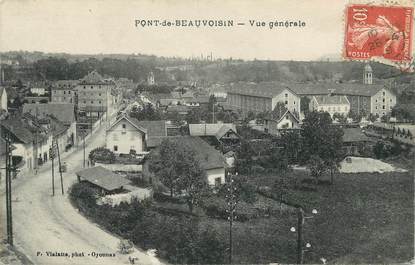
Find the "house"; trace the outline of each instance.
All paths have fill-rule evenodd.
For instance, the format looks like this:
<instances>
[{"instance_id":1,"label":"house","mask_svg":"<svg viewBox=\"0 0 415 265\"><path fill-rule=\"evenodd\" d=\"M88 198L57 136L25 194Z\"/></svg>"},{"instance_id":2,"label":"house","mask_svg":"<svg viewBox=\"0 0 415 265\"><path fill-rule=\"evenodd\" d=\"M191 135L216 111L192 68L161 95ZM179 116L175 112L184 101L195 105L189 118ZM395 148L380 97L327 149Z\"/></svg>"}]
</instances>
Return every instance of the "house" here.
<instances>
[{"instance_id":1,"label":"house","mask_svg":"<svg viewBox=\"0 0 415 265\"><path fill-rule=\"evenodd\" d=\"M201 137L206 139L214 145L218 142L222 147L222 145L227 146L237 146L240 142L240 137L237 132L236 126L231 123L220 123L208 124L189 124L189 132L190 136ZM217 140L212 142L212 139Z\"/></svg>"},{"instance_id":2,"label":"house","mask_svg":"<svg viewBox=\"0 0 415 265\"><path fill-rule=\"evenodd\" d=\"M335 113L337 113L342 115L346 118L349 113L350 109L350 103L346 96L334 95L324 95L322 96L314 96L312 97L309 105L310 111L317 111L328 112L332 118Z\"/></svg>"},{"instance_id":3,"label":"house","mask_svg":"<svg viewBox=\"0 0 415 265\"><path fill-rule=\"evenodd\" d=\"M59 80L52 84L51 91L51 102L56 103L65 103L76 104L76 99L77 92L75 88L79 81L77 80Z\"/></svg>"},{"instance_id":4,"label":"house","mask_svg":"<svg viewBox=\"0 0 415 265\"><path fill-rule=\"evenodd\" d=\"M371 151L373 147L374 142L370 138L365 135L363 131L359 128L343 128L343 144L342 148L344 152L345 155L358 156L367 156Z\"/></svg>"},{"instance_id":5,"label":"house","mask_svg":"<svg viewBox=\"0 0 415 265\"><path fill-rule=\"evenodd\" d=\"M13 144L16 148L13 152L13 160L16 161L16 164L24 164L24 167L20 169L32 170L37 167L37 149L35 146L36 141L35 136L27 127L22 120L17 118L2 120L1 125L2 132L2 137L5 138L7 133L9 135Z\"/></svg>"},{"instance_id":6,"label":"house","mask_svg":"<svg viewBox=\"0 0 415 265\"><path fill-rule=\"evenodd\" d=\"M146 152L149 148L153 148L160 143L162 138L167 136L166 123L165 121L139 121L126 115L122 115L107 129L106 138L106 147L117 154L126 154L134 151L137 153L141 153Z\"/></svg>"},{"instance_id":7,"label":"house","mask_svg":"<svg viewBox=\"0 0 415 265\"><path fill-rule=\"evenodd\" d=\"M100 166L99 166L89 168L76 172L77 177L79 182L83 181L87 182L96 187L98 187L103 195L110 194L118 193L123 191L125 187L132 182L124 177L114 173Z\"/></svg>"},{"instance_id":8,"label":"house","mask_svg":"<svg viewBox=\"0 0 415 265\"><path fill-rule=\"evenodd\" d=\"M249 112L260 113L274 110L278 102L284 103L285 107L292 112L300 113L300 98L295 91L288 86L275 82L268 82L254 83L240 82L232 84L226 88L227 94L227 102L222 104L227 109L230 107L238 110L245 114Z\"/></svg>"},{"instance_id":9,"label":"house","mask_svg":"<svg viewBox=\"0 0 415 265\"><path fill-rule=\"evenodd\" d=\"M184 105L170 105L166 107L166 112L172 114L172 113L176 113L180 115L187 115L189 112L189 107Z\"/></svg>"},{"instance_id":10,"label":"house","mask_svg":"<svg viewBox=\"0 0 415 265\"><path fill-rule=\"evenodd\" d=\"M279 111L274 111L268 115L264 118L264 132L274 135L280 135L281 130L300 129L300 122L299 118L290 111L287 109Z\"/></svg>"},{"instance_id":11,"label":"house","mask_svg":"<svg viewBox=\"0 0 415 265\"><path fill-rule=\"evenodd\" d=\"M137 153L141 153L145 151L145 139L147 135L147 129L142 127L137 120L126 115L122 115L107 129L106 136L106 147L112 151L117 154L127 154L134 150Z\"/></svg>"},{"instance_id":12,"label":"house","mask_svg":"<svg viewBox=\"0 0 415 265\"><path fill-rule=\"evenodd\" d=\"M7 92L5 88L6 87L0 87L0 110L3 110L7 112L8 110L8 103Z\"/></svg>"},{"instance_id":13,"label":"house","mask_svg":"<svg viewBox=\"0 0 415 265\"><path fill-rule=\"evenodd\" d=\"M195 157L199 162L200 166L206 173L206 180L209 186L218 186L225 183L225 175L226 161L224 156L220 152L200 138L199 137L185 136L181 136L179 137L172 137L166 138L177 142L181 145L195 152ZM149 160L145 160L143 167L143 176L147 181L151 183L158 179L149 169ZM156 148L151 152L158 152L158 148Z\"/></svg>"}]
</instances>

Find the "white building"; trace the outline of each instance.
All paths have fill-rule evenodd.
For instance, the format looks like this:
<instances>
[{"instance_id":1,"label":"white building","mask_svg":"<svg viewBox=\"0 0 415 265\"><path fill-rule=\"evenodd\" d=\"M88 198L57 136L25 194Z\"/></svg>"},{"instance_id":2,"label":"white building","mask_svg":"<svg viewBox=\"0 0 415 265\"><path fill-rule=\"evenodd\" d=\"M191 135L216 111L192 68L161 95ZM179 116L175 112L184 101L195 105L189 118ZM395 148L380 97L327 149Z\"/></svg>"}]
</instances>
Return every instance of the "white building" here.
<instances>
[{"instance_id":1,"label":"white building","mask_svg":"<svg viewBox=\"0 0 415 265\"><path fill-rule=\"evenodd\" d=\"M309 106L311 111L317 111L328 112L332 118L335 113L336 113L340 114L346 117L348 114L350 110L350 103L346 96L332 95L327 95L323 96L313 96L310 102L310 106Z\"/></svg>"}]
</instances>

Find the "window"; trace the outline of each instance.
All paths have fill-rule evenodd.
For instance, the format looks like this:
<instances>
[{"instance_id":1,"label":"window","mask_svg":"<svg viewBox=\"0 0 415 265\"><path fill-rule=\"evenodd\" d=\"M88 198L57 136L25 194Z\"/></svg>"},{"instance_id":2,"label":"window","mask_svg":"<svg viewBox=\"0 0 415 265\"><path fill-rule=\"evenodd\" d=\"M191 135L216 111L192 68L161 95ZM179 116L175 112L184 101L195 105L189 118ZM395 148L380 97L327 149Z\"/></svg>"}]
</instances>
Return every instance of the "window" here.
<instances>
[{"instance_id":1,"label":"window","mask_svg":"<svg viewBox=\"0 0 415 265\"><path fill-rule=\"evenodd\" d=\"M294 100L293 104L295 105L296 103Z\"/></svg>"},{"instance_id":2,"label":"window","mask_svg":"<svg viewBox=\"0 0 415 265\"><path fill-rule=\"evenodd\" d=\"M89 87L92 89L93 89L93 86Z\"/></svg>"},{"instance_id":3,"label":"window","mask_svg":"<svg viewBox=\"0 0 415 265\"><path fill-rule=\"evenodd\" d=\"M376 109L378 109L377 105L375 108Z\"/></svg>"},{"instance_id":4,"label":"window","mask_svg":"<svg viewBox=\"0 0 415 265\"><path fill-rule=\"evenodd\" d=\"M383 105L382 109L385 109L385 105Z\"/></svg>"},{"instance_id":5,"label":"window","mask_svg":"<svg viewBox=\"0 0 415 265\"><path fill-rule=\"evenodd\" d=\"M385 92L383 92L383 96L385 96Z\"/></svg>"},{"instance_id":6,"label":"window","mask_svg":"<svg viewBox=\"0 0 415 265\"><path fill-rule=\"evenodd\" d=\"M99 93L99 96L101 96L101 93Z\"/></svg>"},{"instance_id":7,"label":"window","mask_svg":"<svg viewBox=\"0 0 415 265\"><path fill-rule=\"evenodd\" d=\"M390 102L392 102L392 99L390 99Z\"/></svg>"},{"instance_id":8,"label":"window","mask_svg":"<svg viewBox=\"0 0 415 265\"><path fill-rule=\"evenodd\" d=\"M122 128L125 129L126 129L126 124L122 124Z\"/></svg>"},{"instance_id":9,"label":"window","mask_svg":"<svg viewBox=\"0 0 415 265\"><path fill-rule=\"evenodd\" d=\"M375 102L377 103L378 101L376 98Z\"/></svg>"},{"instance_id":10,"label":"window","mask_svg":"<svg viewBox=\"0 0 415 265\"><path fill-rule=\"evenodd\" d=\"M86 89L86 86L83 86L84 89Z\"/></svg>"},{"instance_id":11,"label":"window","mask_svg":"<svg viewBox=\"0 0 415 265\"><path fill-rule=\"evenodd\" d=\"M287 121L289 118L288 114L286 117Z\"/></svg>"},{"instance_id":12,"label":"window","mask_svg":"<svg viewBox=\"0 0 415 265\"><path fill-rule=\"evenodd\" d=\"M126 131L122 131L121 134L124 135L126 134Z\"/></svg>"},{"instance_id":13,"label":"window","mask_svg":"<svg viewBox=\"0 0 415 265\"><path fill-rule=\"evenodd\" d=\"M71 94L71 91L68 91L68 94Z\"/></svg>"},{"instance_id":14,"label":"window","mask_svg":"<svg viewBox=\"0 0 415 265\"><path fill-rule=\"evenodd\" d=\"M118 146L116 145L114 145L113 148L114 151L118 151Z\"/></svg>"},{"instance_id":15,"label":"window","mask_svg":"<svg viewBox=\"0 0 415 265\"><path fill-rule=\"evenodd\" d=\"M288 103L287 99L285 102L286 106Z\"/></svg>"},{"instance_id":16,"label":"window","mask_svg":"<svg viewBox=\"0 0 415 265\"><path fill-rule=\"evenodd\" d=\"M95 101L91 101L91 104L95 103L93 102Z\"/></svg>"},{"instance_id":17,"label":"window","mask_svg":"<svg viewBox=\"0 0 415 265\"><path fill-rule=\"evenodd\" d=\"M385 102L385 98L383 98L383 102Z\"/></svg>"},{"instance_id":18,"label":"window","mask_svg":"<svg viewBox=\"0 0 415 265\"><path fill-rule=\"evenodd\" d=\"M102 104L101 100L100 102L99 100L99 104Z\"/></svg>"},{"instance_id":19,"label":"window","mask_svg":"<svg viewBox=\"0 0 415 265\"><path fill-rule=\"evenodd\" d=\"M66 94L66 91L63 91L63 94Z\"/></svg>"},{"instance_id":20,"label":"window","mask_svg":"<svg viewBox=\"0 0 415 265\"><path fill-rule=\"evenodd\" d=\"M288 96L288 94L286 92L285 95L286 99Z\"/></svg>"},{"instance_id":21,"label":"window","mask_svg":"<svg viewBox=\"0 0 415 265\"><path fill-rule=\"evenodd\" d=\"M63 100L66 100L66 97L63 97Z\"/></svg>"},{"instance_id":22,"label":"window","mask_svg":"<svg viewBox=\"0 0 415 265\"><path fill-rule=\"evenodd\" d=\"M222 182L220 177L216 178L215 179L215 187L219 187L221 185L221 181Z\"/></svg>"}]
</instances>

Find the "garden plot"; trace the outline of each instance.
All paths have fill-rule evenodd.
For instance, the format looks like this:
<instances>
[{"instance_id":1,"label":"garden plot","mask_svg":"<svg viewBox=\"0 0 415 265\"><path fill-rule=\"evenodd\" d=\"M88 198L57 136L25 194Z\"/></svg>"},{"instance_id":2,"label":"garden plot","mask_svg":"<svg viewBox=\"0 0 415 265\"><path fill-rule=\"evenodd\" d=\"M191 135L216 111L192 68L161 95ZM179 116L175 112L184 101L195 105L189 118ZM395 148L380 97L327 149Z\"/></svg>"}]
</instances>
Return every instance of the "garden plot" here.
<instances>
[{"instance_id":1,"label":"garden plot","mask_svg":"<svg viewBox=\"0 0 415 265\"><path fill-rule=\"evenodd\" d=\"M344 159L340 164L340 169L338 170L342 173L360 173L364 172L373 173L378 172L376 173L393 172L407 172L407 170L396 167L388 163L372 158L354 157L349 156Z\"/></svg>"}]
</instances>

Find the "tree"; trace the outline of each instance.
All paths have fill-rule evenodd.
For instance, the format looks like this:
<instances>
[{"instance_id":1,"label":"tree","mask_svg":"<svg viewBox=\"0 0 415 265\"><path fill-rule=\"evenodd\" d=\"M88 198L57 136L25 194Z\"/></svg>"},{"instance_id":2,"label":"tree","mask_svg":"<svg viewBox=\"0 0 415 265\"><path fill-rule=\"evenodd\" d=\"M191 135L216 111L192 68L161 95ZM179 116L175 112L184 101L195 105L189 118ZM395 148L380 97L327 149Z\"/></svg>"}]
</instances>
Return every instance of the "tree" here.
<instances>
[{"instance_id":1,"label":"tree","mask_svg":"<svg viewBox=\"0 0 415 265\"><path fill-rule=\"evenodd\" d=\"M288 131L281 134L281 141L283 144L285 154L288 159L292 161L297 161L298 159L298 154L300 153L302 144L302 140L300 137L299 133L295 131Z\"/></svg>"},{"instance_id":2,"label":"tree","mask_svg":"<svg viewBox=\"0 0 415 265\"><path fill-rule=\"evenodd\" d=\"M325 112L310 112L304 121L302 127L302 131L301 133L303 138L302 157L303 162L306 162L310 169L311 175L317 179L329 168L332 170L330 170L332 181L334 177L333 175L342 157L342 141L343 131L336 126L332 126L332 121L329 114Z\"/></svg>"},{"instance_id":3,"label":"tree","mask_svg":"<svg viewBox=\"0 0 415 265\"><path fill-rule=\"evenodd\" d=\"M338 122L343 124L347 122L347 117L346 117L342 114L336 112L336 113L333 114L333 120L339 121Z\"/></svg>"},{"instance_id":4,"label":"tree","mask_svg":"<svg viewBox=\"0 0 415 265\"><path fill-rule=\"evenodd\" d=\"M150 157L150 171L154 172L160 179L163 184L170 189L170 194L172 198L175 193L183 193L190 212L192 212L195 205L197 205L207 190L206 174L204 170L201 168L193 147L185 142L177 139L171 140L166 138L161 144L158 152L153 152Z\"/></svg>"},{"instance_id":5,"label":"tree","mask_svg":"<svg viewBox=\"0 0 415 265\"><path fill-rule=\"evenodd\" d=\"M181 144L180 147L184 147L176 151L177 163L176 165L179 176L178 183L178 189L185 194L186 202L189 208L189 212L193 212L194 206L198 204L207 191L206 173L200 166L199 162L196 158L195 153L190 149L188 149L189 146L185 147Z\"/></svg>"},{"instance_id":6,"label":"tree","mask_svg":"<svg viewBox=\"0 0 415 265\"><path fill-rule=\"evenodd\" d=\"M133 108L129 114L132 117L138 120L160 120L162 119L162 115L159 111L159 110L154 108L152 104L148 103L149 104L145 104L142 108Z\"/></svg>"},{"instance_id":7,"label":"tree","mask_svg":"<svg viewBox=\"0 0 415 265\"><path fill-rule=\"evenodd\" d=\"M150 171L155 173L159 178L162 184L169 188L171 197L174 197L174 192L178 190L177 184L179 176L177 171L176 164L177 162L176 151L179 147L176 141L163 140L159 148L159 152L153 152L150 154L149 167Z\"/></svg>"}]
</instances>

